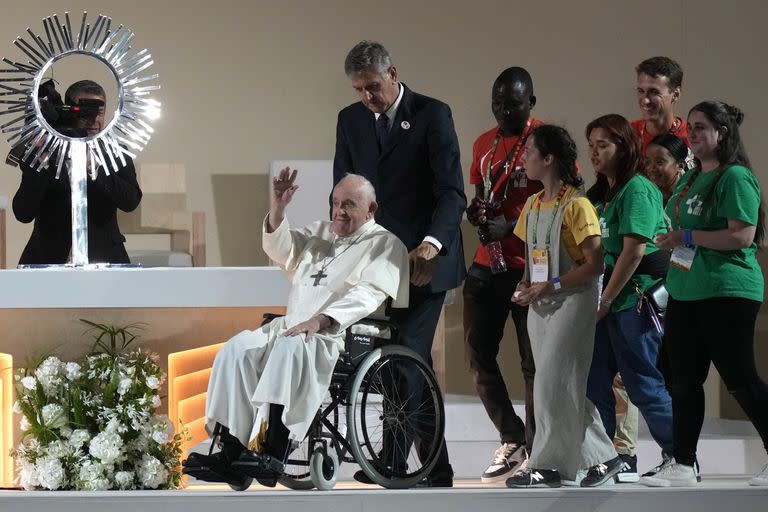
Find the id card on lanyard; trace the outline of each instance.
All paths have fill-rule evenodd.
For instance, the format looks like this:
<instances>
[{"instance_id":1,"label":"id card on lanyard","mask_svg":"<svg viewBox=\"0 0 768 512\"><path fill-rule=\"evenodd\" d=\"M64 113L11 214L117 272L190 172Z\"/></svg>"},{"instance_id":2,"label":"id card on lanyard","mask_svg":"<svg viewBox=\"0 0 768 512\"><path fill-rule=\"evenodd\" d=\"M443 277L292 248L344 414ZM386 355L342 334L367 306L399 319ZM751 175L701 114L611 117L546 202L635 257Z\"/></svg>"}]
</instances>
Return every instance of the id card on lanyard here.
<instances>
[{"instance_id":1,"label":"id card on lanyard","mask_svg":"<svg viewBox=\"0 0 768 512\"><path fill-rule=\"evenodd\" d=\"M539 194L536 204L536 221L533 227L533 233L532 242L533 248L531 252L532 265L531 272L531 283L544 282L549 280L549 252L551 233L555 219L558 213L562 199L566 192L567 188L564 184L558 193L553 210L552 217L546 232L545 242L543 247L539 246L537 239L538 237L538 225L541 209L541 199L543 192Z\"/></svg>"},{"instance_id":2,"label":"id card on lanyard","mask_svg":"<svg viewBox=\"0 0 768 512\"><path fill-rule=\"evenodd\" d=\"M531 283L538 283L548 281L549 277L549 257L547 248L534 248L531 253L532 262L531 279Z\"/></svg>"},{"instance_id":3,"label":"id card on lanyard","mask_svg":"<svg viewBox=\"0 0 768 512\"><path fill-rule=\"evenodd\" d=\"M684 246L676 246L673 250L669 263L682 270L690 271L698 248L695 246L688 247ZM683 188L675 204L675 216L678 229L683 229L680 222L680 207L685 195L689 192L694 183L697 178L700 171L697 169Z\"/></svg>"}]
</instances>

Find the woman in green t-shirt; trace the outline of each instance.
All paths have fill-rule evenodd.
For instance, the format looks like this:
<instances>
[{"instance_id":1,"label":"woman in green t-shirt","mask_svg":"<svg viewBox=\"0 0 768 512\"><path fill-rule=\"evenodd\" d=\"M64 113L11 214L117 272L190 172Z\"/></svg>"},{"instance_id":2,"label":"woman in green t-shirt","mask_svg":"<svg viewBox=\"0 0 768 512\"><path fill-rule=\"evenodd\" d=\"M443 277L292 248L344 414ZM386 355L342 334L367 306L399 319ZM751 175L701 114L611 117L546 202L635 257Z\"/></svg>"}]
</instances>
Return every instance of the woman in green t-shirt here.
<instances>
[{"instance_id":1,"label":"woman in green t-shirt","mask_svg":"<svg viewBox=\"0 0 768 512\"><path fill-rule=\"evenodd\" d=\"M752 172L738 131L743 115L739 109L718 101L708 101L696 105L689 113L689 143L696 159L696 167L681 179L666 208L672 231L657 238L658 247L674 250L666 283L671 298L667 310L665 342L671 367L670 389L673 399L674 429L674 462L643 482L653 486L691 486L696 484L693 466L704 415L704 384L711 362L715 365L727 387L751 420L764 444L768 447L768 386L757 374L753 351L755 320L763 298L763 276L755 257L756 249L763 240L764 220L759 183ZM749 484L768 486L768 464Z\"/></svg>"},{"instance_id":2,"label":"woman in green t-shirt","mask_svg":"<svg viewBox=\"0 0 768 512\"><path fill-rule=\"evenodd\" d=\"M594 353L588 381L587 394L599 411L608 436L614 438L616 426L615 399L612 388L614 377L620 373L630 400L637 406L647 423L651 434L665 455L672 453L672 405L662 375L656 365L661 343L660 328L646 307L638 309L640 294L659 282L665 273L669 255L659 251L652 241L657 234L666 231L661 193L657 187L640 173L642 163L640 138L625 118L616 114L609 114L593 120L586 129L592 164L597 174L597 180L586 195L596 205L600 217L606 272L599 304Z\"/></svg>"}]
</instances>

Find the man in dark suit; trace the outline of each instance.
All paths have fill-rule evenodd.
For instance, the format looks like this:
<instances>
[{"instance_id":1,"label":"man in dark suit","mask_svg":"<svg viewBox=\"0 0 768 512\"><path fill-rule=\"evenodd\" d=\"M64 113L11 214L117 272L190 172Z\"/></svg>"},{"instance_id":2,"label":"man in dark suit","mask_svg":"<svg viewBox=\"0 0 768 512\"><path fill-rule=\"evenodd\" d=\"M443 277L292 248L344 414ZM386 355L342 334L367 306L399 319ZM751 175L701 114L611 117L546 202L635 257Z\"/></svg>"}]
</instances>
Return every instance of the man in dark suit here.
<instances>
[{"instance_id":1,"label":"man in dark suit","mask_svg":"<svg viewBox=\"0 0 768 512\"><path fill-rule=\"evenodd\" d=\"M409 308L392 312L392 319L400 326L400 343L412 349L431 365L432 342L446 292L461 285L466 273L460 224L466 206L458 143L450 108L445 103L413 92L400 82L388 51L380 43L364 41L354 47L346 57L345 71L361 101L344 108L338 115L336 150L334 162L334 186L348 171L363 175L374 184L379 204L375 217L378 223L399 237L409 250L411 277ZM452 486L453 473L443 441L437 464L424 483L430 486ZM423 449L431 440L415 439L417 448ZM363 480L364 474L357 474L356 478Z\"/></svg>"},{"instance_id":2,"label":"man in dark suit","mask_svg":"<svg viewBox=\"0 0 768 512\"><path fill-rule=\"evenodd\" d=\"M13 212L18 221L25 223L34 222L33 232L20 258L19 264L62 264L68 261L72 242L71 191L67 167L63 168L59 179L55 178L56 166L51 164L38 172L25 163L21 162L22 177L20 186L13 199ZM117 221L117 208L127 212L133 211L138 206L142 196L132 160L126 156L126 165L116 173L112 172L108 175L99 168L96 180L89 180L87 186L88 212L88 243L89 263L130 263L124 246L125 238L120 232ZM71 85L66 94L67 104L76 105L83 99L106 101L105 90L95 82L84 80ZM98 134L104 127L104 109L100 108L96 117L79 118L73 128L77 134L84 137Z\"/></svg>"}]
</instances>

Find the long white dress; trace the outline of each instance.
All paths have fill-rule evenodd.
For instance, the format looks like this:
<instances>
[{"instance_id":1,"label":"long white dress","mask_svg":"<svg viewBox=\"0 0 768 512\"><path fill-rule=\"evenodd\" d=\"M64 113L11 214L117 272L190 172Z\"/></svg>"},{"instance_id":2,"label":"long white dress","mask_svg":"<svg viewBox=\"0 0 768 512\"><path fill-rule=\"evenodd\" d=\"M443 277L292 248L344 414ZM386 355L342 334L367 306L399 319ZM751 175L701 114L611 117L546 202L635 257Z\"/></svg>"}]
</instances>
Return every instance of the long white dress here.
<instances>
[{"instance_id":1,"label":"long white dress","mask_svg":"<svg viewBox=\"0 0 768 512\"><path fill-rule=\"evenodd\" d=\"M397 237L371 220L350 236L338 237L332 232L330 222L316 222L302 229L292 230L286 218L273 233L266 233L266 218L263 229L263 249L285 272L292 284L288 299L286 315L257 330L240 332L228 341L215 358L208 388L206 406L206 427L210 435L217 422L223 425L247 447L263 431L268 420L268 403L285 405L282 419L293 440L300 440L305 436L329 386L333 370L344 342L344 334L347 327L374 312L389 295L395 307L407 307L409 274L407 249ZM325 314L337 322L331 330L321 331L307 341L304 334L290 337L281 336L286 329L307 320L317 314Z\"/></svg>"}]
</instances>

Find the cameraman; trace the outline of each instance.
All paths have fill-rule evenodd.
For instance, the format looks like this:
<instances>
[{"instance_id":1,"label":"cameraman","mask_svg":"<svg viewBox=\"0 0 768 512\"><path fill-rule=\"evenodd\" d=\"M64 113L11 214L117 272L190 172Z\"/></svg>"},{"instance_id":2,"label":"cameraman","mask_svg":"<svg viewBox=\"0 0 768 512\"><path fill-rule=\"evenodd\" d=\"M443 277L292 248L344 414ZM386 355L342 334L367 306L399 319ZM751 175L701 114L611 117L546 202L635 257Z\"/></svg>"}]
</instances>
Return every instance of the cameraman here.
<instances>
[{"instance_id":1,"label":"cameraman","mask_svg":"<svg viewBox=\"0 0 768 512\"><path fill-rule=\"evenodd\" d=\"M21 184L13 199L14 216L22 223L34 222L33 232L20 258L19 264L63 264L69 261L72 238L71 193L67 164L63 165L60 178L56 179L55 155L51 155L47 169L35 171L25 162L19 162L22 173ZM88 211L88 243L89 263L130 263L124 246L125 238L119 231L116 208L129 212L137 208L142 197L132 160L126 156L126 165L117 172L105 173L103 169L99 169L95 180L88 179L87 189ZM106 93L100 85L90 80L83 80L70 85L65 94L67 106L88 105L84 116L75 117L69 126L56 127L60 132L84 137L98 134L103 129L106 99Z\"/></svg>"},{"instance_id":2,"label":"cameraman","mask_svg":"<svg viewBox=\"0 0 768 512\"><path fill-rule=\"evenodd\" d=\"M536 101L531 77L524 68L512 67L503 71L492 86L491 107L498 126L480 135L473 145L473 159L470 171L470 183L475 185L476 193L467 211L468 221L478 228L481 241L463 288L465 347L471 376L488 415L499 432L501 445L496 451L481 479L485 483L505 480L524 465L532 446L535 428L533 409L533 384L535 368L527 328L527 307L511 303L511 298L522 276L525 263L525 245L513 233L513 227L528 197L542 188L540 182L528 182L521 160L527 135L542 122L530 118L530 112ZM515 326L525 386L525 425L514 411L497 359L505 325L510 314Z\"/></svg>"}]
</instances>

